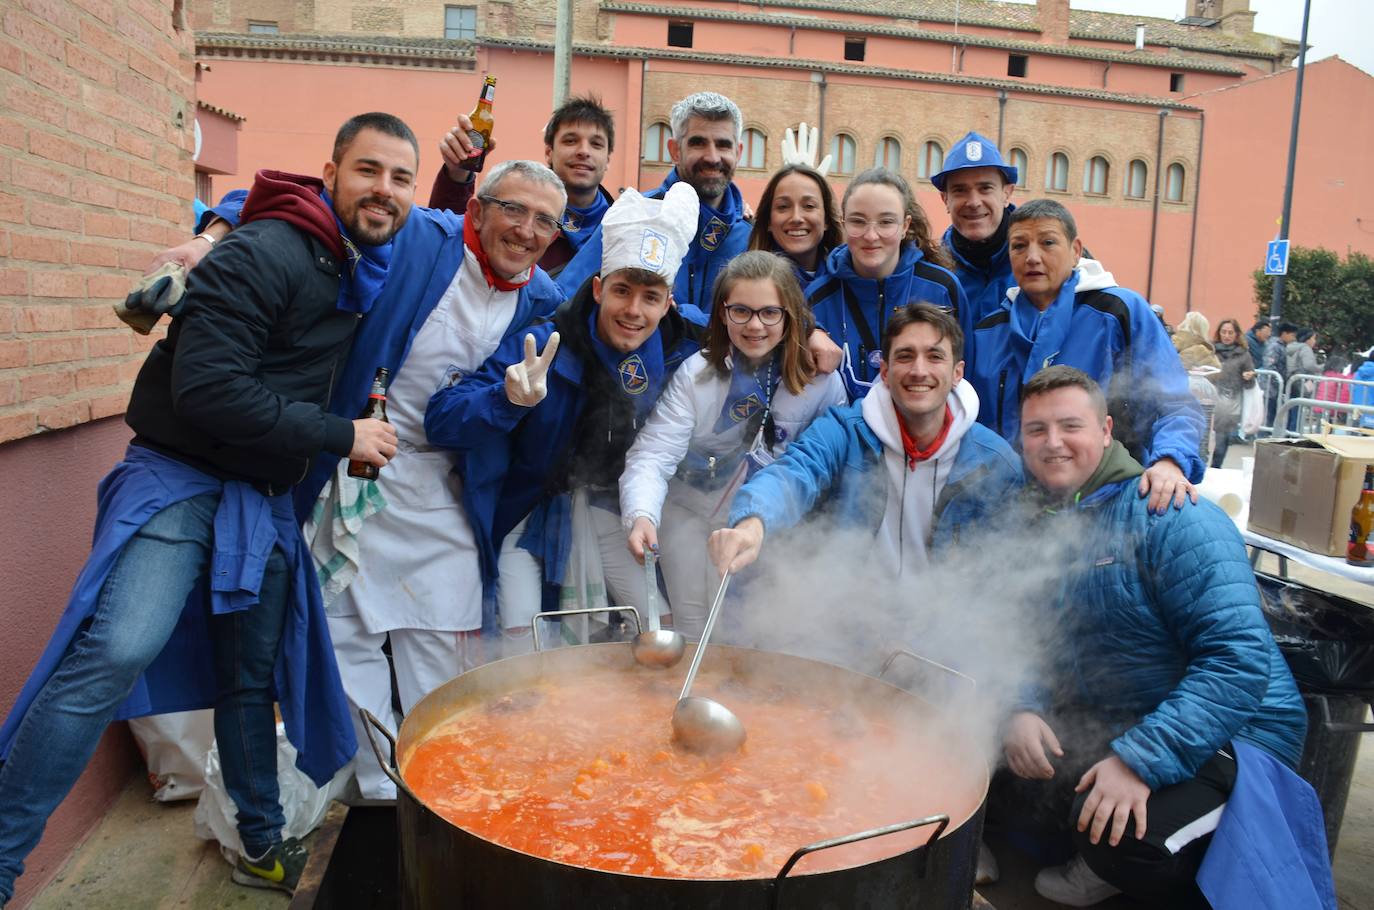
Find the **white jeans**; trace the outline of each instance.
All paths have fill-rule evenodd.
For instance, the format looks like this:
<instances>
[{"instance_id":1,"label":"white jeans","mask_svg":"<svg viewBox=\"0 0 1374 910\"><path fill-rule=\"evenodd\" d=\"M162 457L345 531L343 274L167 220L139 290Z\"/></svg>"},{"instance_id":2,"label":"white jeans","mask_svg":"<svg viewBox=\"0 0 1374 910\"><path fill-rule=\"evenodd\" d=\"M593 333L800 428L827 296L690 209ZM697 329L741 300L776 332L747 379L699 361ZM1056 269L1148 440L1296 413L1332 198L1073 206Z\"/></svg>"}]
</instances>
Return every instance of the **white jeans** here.
<instances>
[{"instance_id":1,"label":"white jeans","mask_svg":"<svg viewBox=\"0 0 1374 910\"><path fill-rule=\"evenodd\" d=\"M371 799L395 799L395 786L382 770L368 742L366 729L358 714L358 708L365 708L394 734L401 719L395 715L392 704L391 666L382 650L385 640L390 636L397 691L403 712L409 712L417 702L436 687L483 662L479 632L439 632L399 628L386 633L369 633L358 615L327 617L343 686L350 703L350 711L359 743L356 770L361 796Z\"/></svg>"},{"instance_id":2,"label":"white jeans","mask_svg":"<svg viewBox=\"0 0 1374 910\"><path fill-rule=\"evenodd\" d=\"M713 531L725 526L724 513L713 521L675 501L670 492L664 503L658 537L661 552L660 563L672 608L673 627L691 641L698 641L704 628L710 604L721 578L708 557L707 540Z\"/></svg>"}]
</instances>

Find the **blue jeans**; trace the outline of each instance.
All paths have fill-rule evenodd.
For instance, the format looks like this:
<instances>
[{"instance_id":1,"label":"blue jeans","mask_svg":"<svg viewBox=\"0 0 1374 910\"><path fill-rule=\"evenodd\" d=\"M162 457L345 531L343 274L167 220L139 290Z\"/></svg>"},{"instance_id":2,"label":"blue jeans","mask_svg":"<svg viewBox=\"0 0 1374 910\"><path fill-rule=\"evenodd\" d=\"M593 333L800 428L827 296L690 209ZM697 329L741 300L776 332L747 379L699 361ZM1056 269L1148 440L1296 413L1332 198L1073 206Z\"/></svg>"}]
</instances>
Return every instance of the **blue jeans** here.
<instances>
[{"instance_id":1,"label":"blue jeans","mask_svg":"<svg viewBox=\"0 0 1374 910\"><path fill-rule=\"evenodd\" d=\"M0 768L0 903L10 900L25 857L38 843L47 819L70 790L90 760L106 727L140 675L163 649L196 582L205 574L211 553L217 494L205 494L172 505L153 516L122 550L102 588L94 612L31 705L17 731L8 760ZM275 728L269 687L284 618L288 582L281 553L273 552L263 583L261 603L245 612L212 619L220 697L216 705L216 730L227 789L236 803L246 850L257 851L279 839L282 825L275 766Z\"/></svg>"}]
</instances>

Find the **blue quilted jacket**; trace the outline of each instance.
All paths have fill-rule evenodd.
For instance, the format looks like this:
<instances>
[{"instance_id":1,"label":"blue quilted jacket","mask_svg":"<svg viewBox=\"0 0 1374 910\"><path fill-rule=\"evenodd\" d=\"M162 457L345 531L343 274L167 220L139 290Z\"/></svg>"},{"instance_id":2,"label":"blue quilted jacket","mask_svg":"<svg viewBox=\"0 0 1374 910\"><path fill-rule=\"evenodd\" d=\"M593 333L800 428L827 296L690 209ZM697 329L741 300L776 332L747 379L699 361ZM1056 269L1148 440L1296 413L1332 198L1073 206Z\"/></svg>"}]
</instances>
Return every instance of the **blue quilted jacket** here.
<instances>
[{"instance_id":1,"label":"blue quilted jacket","mask_svg":"<svg viewBox=\"0 0 1374 910\"><path fill-rule=\"evenodd\" d=\"M1076 512L1090 524L1079 530L1085 544L1080 561L1066 577L1063 595L1056 604L1060 631L1051 667L1055 696L1109 714L1141 718L1112 741L1113 751L1153 789L1190 779L1214 751L1233 739L1249 741L1295 769L1300 759L1306 730L1306 712L1294 680L1262 616L1259 595L1243 544L1230 519L1208 500L1151 516L1134 478L1107 485L1079 502ZM1021 706L1041 713L1049 707L1049 685ZM1073 520L1071 514L1047 517L1046 522Z\"/></svg>"}]
</instances>

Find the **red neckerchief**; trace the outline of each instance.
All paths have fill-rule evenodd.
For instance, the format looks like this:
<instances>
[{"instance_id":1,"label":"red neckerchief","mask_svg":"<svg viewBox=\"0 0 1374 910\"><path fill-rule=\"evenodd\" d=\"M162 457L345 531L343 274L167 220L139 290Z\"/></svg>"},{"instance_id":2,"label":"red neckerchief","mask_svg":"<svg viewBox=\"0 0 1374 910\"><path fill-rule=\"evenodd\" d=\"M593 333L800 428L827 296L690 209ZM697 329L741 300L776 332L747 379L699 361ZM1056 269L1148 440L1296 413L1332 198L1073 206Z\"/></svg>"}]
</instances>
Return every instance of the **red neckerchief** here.
<instances>
[{"instance_id":1,"label":"red neckerchief","mask_svg":"<svg viewBox=\"0 0 1374 910\"><path fill-rule=\"evenodd\" d=\"M946 440L952 426L952 410L947 403L943 425L939 433L929 446L924 449L920 448L915 441L909 434L905 423L899 411L897 416L903 447L906 457L908 470L914 470L916 464L929 459L937 452Z\"/></svg>"},{"instance_id":2,"label":"red neckerchief","mask_svg":"<svg viewBox=\"0 0 1374 910\"><path fill-rule=\"evenodd\" d=\"M515 282L500 277L492 271L485 253L482 249L472 218L464 218L464 239L465 245L475 256L480 266L483 276L489 286L501 291L509 291L516 290L526 285L532 277L533 269L529 270L529 275L523 281Z\"/></svg>"}]
</instances>

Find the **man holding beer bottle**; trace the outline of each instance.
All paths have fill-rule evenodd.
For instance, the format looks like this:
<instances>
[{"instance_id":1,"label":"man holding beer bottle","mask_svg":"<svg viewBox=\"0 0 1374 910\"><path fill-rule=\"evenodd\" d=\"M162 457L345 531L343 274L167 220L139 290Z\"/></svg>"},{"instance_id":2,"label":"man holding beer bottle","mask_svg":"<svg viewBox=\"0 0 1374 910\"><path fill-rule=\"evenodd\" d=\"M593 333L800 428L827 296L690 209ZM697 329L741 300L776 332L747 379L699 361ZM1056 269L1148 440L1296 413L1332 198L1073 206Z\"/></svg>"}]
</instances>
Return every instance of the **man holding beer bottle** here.
<instances>
[{"instance_id":1,"label":"man holding beer bottle","mask_svg":"<svg viewBox=\"0 0 1374 910\"><path fill-rule=\"evenodd\" d=\"M596 231L614 197L601 185L614 145L614 122L612 114L593 96L574 96L554 111L544 131L546 162L563 183L568 199L562 218L562 229L539 260L540 267L555 277ZM463 211L476 188L475 175L492 149L478 150L467 134L474 124L471 117L459 115L455 125L439 144L444 165L436 176L430 199L431 207Z\"/></svg>"},{"instance_id":2,"label":"man holding beer bottle","mask_svg":"<svg viewBox=\"0 0 1374 910\"><path fill-rule=\"evenodd\" d=\"M349 421L324 409L360 316L372 309L388 276L393 238L410 216L419 151L410 128L388 113L354 116L340 129L322 179L261 171L243 209L242 227L214 249L194 272L166 338L154 345L136 381L125 419L135 434L124 458L102 482L93 550L46 650L0 733L0 905L6 902L49 817L81 773L111 719L212 705L226 789L236 804L242 851L232 875L241 884L293 891L306 853L294 839L283 842L276 764L274 695L302 770L323 786L357 749L327 637L318 591L288 495L312 457L325 452L382 465L395 453L396 433L378 420Z\"/></svg>"}]
</instances>

